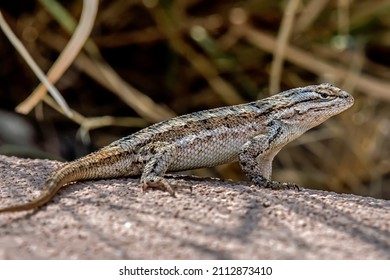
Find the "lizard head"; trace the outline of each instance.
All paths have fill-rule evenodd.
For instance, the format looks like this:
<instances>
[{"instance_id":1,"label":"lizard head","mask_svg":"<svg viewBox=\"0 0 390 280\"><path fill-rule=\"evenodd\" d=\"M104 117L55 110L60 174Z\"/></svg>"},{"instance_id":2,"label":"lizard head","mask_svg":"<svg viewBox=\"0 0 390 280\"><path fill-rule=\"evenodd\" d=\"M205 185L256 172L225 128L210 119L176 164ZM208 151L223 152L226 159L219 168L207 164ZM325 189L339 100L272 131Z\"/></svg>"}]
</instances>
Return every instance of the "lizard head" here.
<instances>
[{"instance_id":1,"label":"lizard head","mask_svg":"<svg viewBox=\"0 0 390 280\"><path fill-rule=\"evenodd\" d=\"M289 90L273 96L270 98L277 98L279 103L284 105L284 109L279 111L277 118L286 124L298 126L306 130L316 126L327 120L329 118L340 113L353 105L354 101L352 95L328 83L324 83L319 85L313 85Z\"/></svg>"}]
</instances>

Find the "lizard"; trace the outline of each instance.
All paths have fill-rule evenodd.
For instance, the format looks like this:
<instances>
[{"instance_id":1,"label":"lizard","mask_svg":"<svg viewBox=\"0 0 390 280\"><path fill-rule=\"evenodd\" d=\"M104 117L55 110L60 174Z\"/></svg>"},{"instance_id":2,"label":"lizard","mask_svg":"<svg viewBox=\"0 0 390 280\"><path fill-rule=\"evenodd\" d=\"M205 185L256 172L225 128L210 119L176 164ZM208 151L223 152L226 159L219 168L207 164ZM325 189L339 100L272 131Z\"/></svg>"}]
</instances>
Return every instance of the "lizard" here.
<instances>
[{"instance_id":1,"label":"lizard","mask_svg":"<svg viewBox=\"0 0 390 280\"><path fill-rule=\"evenodd\" d=\"M174 184L164 177L165 173L215 166L230 162L238 161L247 178L256 186L273 189L300 189L296 184L273 181L271 178L273 158L284 146L310 129L322 123L331 117L342 112L353 105L354 99L350 94L328 83L295 88L248 103L211 109L180 116L154 124L113 142L97 151L59 167L47 180L39 196L29 202L1 208L0 213L5 212L31 210L44 205L52 199L59 189L71 183L84 180L101 179L134 176L140 176L140 182L144 191L149 188L160 188L174 195Z\"/></svg>"}]
</instances>

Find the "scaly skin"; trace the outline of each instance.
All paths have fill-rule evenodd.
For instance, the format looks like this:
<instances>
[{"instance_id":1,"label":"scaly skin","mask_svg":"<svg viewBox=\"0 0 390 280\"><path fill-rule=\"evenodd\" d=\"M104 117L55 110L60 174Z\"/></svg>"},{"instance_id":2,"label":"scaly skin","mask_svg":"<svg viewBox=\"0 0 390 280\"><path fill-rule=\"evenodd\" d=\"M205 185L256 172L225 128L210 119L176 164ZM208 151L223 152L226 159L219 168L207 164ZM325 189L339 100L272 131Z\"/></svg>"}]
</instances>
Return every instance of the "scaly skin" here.
<instances>
[{"instance_id":1,"label":"scaly skin","mask_svg":"<svg viewBox=\"0 0 390 280\"><path fill-rule=\"evenodd\" d=\"M295 184L271 181L272 163L274 157L284 146L312 128L352 106L354 102L353 96L329 84L321 84L288 90L264 99L244 104L201 111L178 117L152 125L133 134L116 141L96 152L66 164L53 173L46 183L40 196L28 203L2 208L0 212L20 211L34 209L47 203L60 188L72 182L93 179L102 179L141 175L140 181L145 189L149 187L162 188L174 194L173 188L164 177L165 172L179 171L205 167L211 167L238 160L247 177L258 186L275 189L284 188L297 188Z\"/></svg>"}]
</instances>

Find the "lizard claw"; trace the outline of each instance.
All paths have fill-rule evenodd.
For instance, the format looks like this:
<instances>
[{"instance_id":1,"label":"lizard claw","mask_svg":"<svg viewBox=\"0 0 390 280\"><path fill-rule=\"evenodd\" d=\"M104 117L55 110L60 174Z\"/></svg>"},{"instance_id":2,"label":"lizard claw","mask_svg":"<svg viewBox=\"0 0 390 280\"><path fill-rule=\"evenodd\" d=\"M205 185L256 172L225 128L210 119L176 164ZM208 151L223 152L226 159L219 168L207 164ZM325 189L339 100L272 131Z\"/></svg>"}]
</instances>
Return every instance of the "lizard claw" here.
<instances>
[{"instance_id":1,"label":"lizard claw","mask_svg":"<svg viewBox=\"0 0 390 280\"><path fill-rule=\"evenodd\" d=\"M301 189L298 185L294 183L286 182L281 183L277 182L277 183L281 184L280 185L279 189L284 189L293 190L300 191Z\"/></svg>"},{"instance_id":2,"label":"lizard claw","mask_svg":"<svg viewBox=\"0 0 390 280\"><path fill-rule=\"evenodd\" d=\"M296 184L295 183L283 182L274 181L270 181L266 183L264 187L266 188L270 188L274 190L293 190L300 191L300 187Z\"/></svg>"}]
</instances>

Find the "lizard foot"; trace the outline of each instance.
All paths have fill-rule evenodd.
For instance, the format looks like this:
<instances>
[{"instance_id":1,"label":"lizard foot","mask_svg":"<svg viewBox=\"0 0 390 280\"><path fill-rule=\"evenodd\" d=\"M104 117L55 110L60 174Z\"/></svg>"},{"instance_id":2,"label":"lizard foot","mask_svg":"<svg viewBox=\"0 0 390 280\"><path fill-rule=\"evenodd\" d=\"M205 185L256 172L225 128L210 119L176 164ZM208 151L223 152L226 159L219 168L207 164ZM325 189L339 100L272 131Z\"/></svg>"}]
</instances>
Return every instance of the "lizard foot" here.
<instances>
[{"instance_id":1,"label":"lizard foot","mask_svg":"<svg viewBox=\"0 0 390 280\"><path fill-rule=\"evenodd\" d=\"M175 197L175 192L169 183L163 178L158 178L160 179L154 179L144 180L142 183L142 189L144 193L148 188L158 188L168 192L171 196Z\"/></svg>"},{"instance_id":2,"label":"lizard foot","mask_svg":"<svg viewBox=\"0 0 390 280\"><path fill-rule=\"evenodd\" d=\"M300 191L301 189L298 185L294 183L284 182L280 182L276 181L266 180L263 178L257 178L252 181L258 186L275 190L295 190Z\"/></svg>"}]
</instances>

